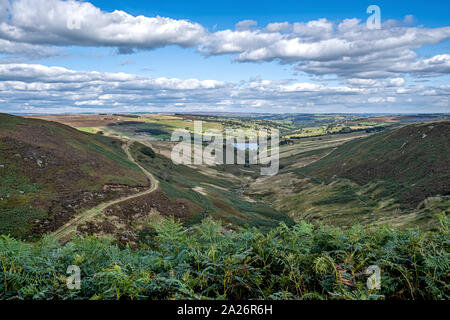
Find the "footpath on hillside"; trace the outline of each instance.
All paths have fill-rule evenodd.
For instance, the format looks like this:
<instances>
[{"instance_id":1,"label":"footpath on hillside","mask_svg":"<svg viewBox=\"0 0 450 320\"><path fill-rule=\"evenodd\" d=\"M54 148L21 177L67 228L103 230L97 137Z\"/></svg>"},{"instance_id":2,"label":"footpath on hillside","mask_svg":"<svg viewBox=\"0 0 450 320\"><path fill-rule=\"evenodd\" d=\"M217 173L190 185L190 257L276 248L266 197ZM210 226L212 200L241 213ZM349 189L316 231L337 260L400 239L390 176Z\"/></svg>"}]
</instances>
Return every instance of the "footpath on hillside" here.
<instances>
[{"instance_id":1,"label":"footpath on hillside","mask_svg":"<svg viewBox=\"0 0 450 320\"><path fill-rule=\"evenodd\" d=\"M74 218L54 232L53 234L57 240L67 238L72 233L76 232L77 227L82 224L101 214L104 210L113 205L135 198L145 195L149 194L157 190L159 186L159 181L148 171L138 163L134 159L131 154L129 149L133 141L129 140L124 143L123 148L129 160L138 166L149 179L151 184L149 189L135 194L117 199L102 203L93 208L88 209L80 213Z\"/></svg>"}]
</instances>

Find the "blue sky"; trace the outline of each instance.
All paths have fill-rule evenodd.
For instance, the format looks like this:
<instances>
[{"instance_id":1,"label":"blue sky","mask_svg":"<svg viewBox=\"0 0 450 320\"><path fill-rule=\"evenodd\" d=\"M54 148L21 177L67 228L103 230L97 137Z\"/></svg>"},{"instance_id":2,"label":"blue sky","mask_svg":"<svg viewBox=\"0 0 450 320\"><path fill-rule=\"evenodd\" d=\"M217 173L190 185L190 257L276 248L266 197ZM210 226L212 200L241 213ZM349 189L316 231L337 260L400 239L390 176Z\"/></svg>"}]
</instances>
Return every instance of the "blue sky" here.
<instances>
[{"instance_id":1,"label":"blue sky","mask_svg":"<svg viewBox=\"0 0 450 320\"><path fill-rule=\"evenodd\" d=\"M403 19L404 15L413 14L423 25L436 27L445 25L449 23L450 1L436 0L421 1L417 0L405 1L400 0L376 1L355 0L347 1L308 1L303 0L285 1L261 0L243 0L213 1L208 0L186 1L180 1L150 0L146 1L138 0L114 0L108 1L98 0L90 2L105 11L122 10L134 15L145 15L149 16L158 15L171 17L179 19L189 19L200 23L208 27L213 27L216 23L220 29L231 28L239 21L249 19L255 19L262 24L278 21L307 21L325 17L332 20L336 20L348 18L367 18L366 9L369 5L376 4L382 9L383 19Z\"/></svg>"},{"instance_id":2,"label":"blue sky","mask_svg":"<svg viewBox=\"0 0 450 320\"><path fill-rule=\"evenodd\" d=\"M297 112L449 112L450 74L450 1L425 1L234 1L124 1L0 0L0 97L0 112L60 112L204 111ZM367 7L373 4L381 7L381 30L366 30ZM67 24L75 16L80 26L68 29Z\"/></svg>"},{"instance_id":3,"label":"blue sky","mask_svg":"<svg viewBox=\"0 0 450 320\"><path fill-rule=\"evenodd\" d=\"M252 19L263 25L273 22L284 22L308 21L323 18L334 20L342 20L348 18L358 18L365 20L369 15L365 12L368 6L375 3L381 8L382 20L391 19L401 20L407 15L412 14L420 24L430 27L450 26L450 1L360 1L284 1L252 0L208 1L204 0L194 1L176 1L152 0L148 1L136 0L126 1L120 0L104 1L89 1L104 11L122 10L133 15L153 16L158 15L198 22L210 30L234 28L235 24L243 20ZM280 80L294 77L290 66L281 66L276 62L261 64L237 64L232 62L229 56L220 56L205 58L195 53L195 49L183 49L176 47L167 47L156 50L144 52L128 56L116 55L110 48L104 49L94 48L90 49L80 48L68 49L74 53L102 54L102 62L99 66L98 60L88 57L62 61L58 59L43 60L45 64L53 65L70 66L76 69L127 72L146 75L189 78L210 79L212 75L216 79L224 81L238 81L257 76ZM426 54L432 54L440 51L434 46L421 50ZM444 43L450 48L450 41Z\"/></svg>"}]
</instances>

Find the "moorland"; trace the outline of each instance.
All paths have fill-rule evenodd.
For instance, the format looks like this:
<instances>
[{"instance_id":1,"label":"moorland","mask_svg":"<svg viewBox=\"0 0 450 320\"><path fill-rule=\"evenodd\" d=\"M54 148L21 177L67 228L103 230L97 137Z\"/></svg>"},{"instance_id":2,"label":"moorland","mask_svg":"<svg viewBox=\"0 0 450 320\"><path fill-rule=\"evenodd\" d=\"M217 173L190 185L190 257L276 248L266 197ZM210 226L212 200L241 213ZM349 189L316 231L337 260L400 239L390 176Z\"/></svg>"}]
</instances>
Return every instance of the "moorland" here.
<instances>
[{"instance_id":1,"label":"moorland","mask_svg":"<svg viewBox=\"0 0 450 320\"><path fill-rule=\"evenodd\" d=\"M201 114L106 114L17 116L0 114L0 235L0 262L4 281L0 285L0 298L167 298L360 299L398 298L407 299L440 299L449 297L448 213L450 206L450 139L449 115L407 115ZM170 158L174 142L170 141L172 131L179 129L193 131L195 121L203 121L203 130L250 129L280 130L280 164L278 174L261 177L259 164L221 165L175 165ZM83 290L71 291L64 287L65 268L71 264L81 265L84 275ZM386 280L380 290L365 289L364 269L373 264L381 266Z\"/></svg>"}]
</instances>

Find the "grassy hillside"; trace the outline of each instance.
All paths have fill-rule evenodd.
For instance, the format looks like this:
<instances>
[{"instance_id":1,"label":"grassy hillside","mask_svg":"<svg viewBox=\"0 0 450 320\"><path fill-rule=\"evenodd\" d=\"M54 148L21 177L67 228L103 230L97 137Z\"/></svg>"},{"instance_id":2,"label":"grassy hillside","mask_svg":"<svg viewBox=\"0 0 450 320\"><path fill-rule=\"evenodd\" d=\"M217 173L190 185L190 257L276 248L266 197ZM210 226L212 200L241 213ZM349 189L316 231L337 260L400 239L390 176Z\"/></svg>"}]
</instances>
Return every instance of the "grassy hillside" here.
<instances>
[{"instance_id":1,"label":"grassy hillside","mask_svg":"<svg viewBox=\"0 0 450 320\"><path fill-rule=\"evenodd\" d=\"M136 191L133 186L143 186L148 184L147 179L136 165L129 161L121 147L122 142L106 137L84 133L70 127L58 123L34 119L28 119L0 113L0 234L10 234L21 238L54 230L72 217L81 208L89 207L105 200Z\"/></svg>"},{"instance_id":2,"label":"grassy hillside","mask_svg":"<svg viewBox=\"0 0 450 320\"><path fill-rule=\"evenodd\" d=\"M449 175L450 121L422 124L414 124L365 137L345 141L339 146L326 144L325 140L311 141L312 146L324 148L309 151L301 147L305 142L282 148L299 152L280 152L281 156L288 155L280 160L280 172L277 176L260 178L248 186L245 194L271 204L275 209L288 215L297 221L306 221L344 227L349 227L357 223L365 225L386 224L400 228L419 227L425 230L437 229L436 214L450 213Z\"/></svg>"},{"instance_id":3,"label":"grassy hillside","mask_svg":"<svg viewBox=\"0 0 450 320\"><path fill-rule=\"evenodd\" d=\"M77 226L77 233L110 237L115 239L121 246L128 245L133 248L138 248L146 244L154 233L154 229L149 225L167 218L173 218L181 223L186 227L193 227L207 217L213 217L222 221L227 230L235 230L240 226L255 226L267 231L277 226L281 221L292 226L293 220L287 216L275 210L268 205L260 202L255 202L239 194L239 184L232 174L203 166L192 167L181 165L174 165L171 160L148 146L135 142L129 147L133 158L157 179L159 188L151 193L134 197L111 206Z\"/></svg>"},{"instance_id":4,"label":"grassy hillside","mask_svg":"<svg viewBox=\"0 0 450 320\"><path fill-rule=\"evenodd\" d=\"M300 173L328 183L335 178L345 178L355 182L360 185L365 185L371 183L378 183L372 191L384 196L393 196L403 208L413 208L430 196L450 194L450 121L443 121L420 124L413 124L392 131L388 131L362 139L358 139L343 145L322 159L306 167L299 169Z\"/></svg>"},{"instance_id":5,"label":"grassy hillside","mask_svg":"<svg viewBox=\"0 0 450 320\"><path fill-rule=\"evenodd\" d=\"M248 201L237 194L240 185L233 180L228 179L226 174L212 169L210 173L206 174L197 167L191 167L184 165L174 165L171 160L160 154L146 151L151 149L139 143L135 143L132 148L135 159L143 166L153 173L160 181L162 190L170 199L184 199L195 205L196 209L186 222L187 226L196 223L206 216L212 216L229 224L242 226L246 225L270 228L278 225L282 221L288 224L293 224L292 220L285 215L278 212L269 206L263 203ZM235 166L224 166L233 171ZM225 170L224 168L219 166L218 170Z\"/></svg>"}]
</instances>

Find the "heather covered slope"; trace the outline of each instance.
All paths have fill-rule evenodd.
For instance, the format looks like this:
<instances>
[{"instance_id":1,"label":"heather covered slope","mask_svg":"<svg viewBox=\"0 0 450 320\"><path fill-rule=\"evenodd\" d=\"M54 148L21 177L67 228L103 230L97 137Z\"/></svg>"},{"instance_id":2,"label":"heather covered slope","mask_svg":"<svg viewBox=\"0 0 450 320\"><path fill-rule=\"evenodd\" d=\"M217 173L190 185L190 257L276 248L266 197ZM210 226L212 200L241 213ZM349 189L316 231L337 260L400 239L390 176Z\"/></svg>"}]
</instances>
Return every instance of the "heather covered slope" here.
<instances>
[{"instance_id":1,"label":"heather covered slope","mask_svg":"<svg viewBox=\"0 0 450 320\"><path fill-rule=\"evenodd\" d=\"M434 122L408 125L391 131L386 131L366 138L353 140L341 146L322 159L306 167L299 169L300 173L328 183L337 178L346 178L360 185L366 185L372 183L380 183L374 187L382 196L393 196L403 208L413 208L428 197L439 195L450 195L450 121Z\"/></svg>"},{"instance_id":2,"label":"heather covered slope","mask_svg":"<svg viewBox=\"0 0 450 320\"><path fill-rule=\"evenodd\" d=\"M0 234L10 234L15 237L27 239L38 239L42 234L54 232L87 209L148 189L150 183L135 162L129 159L123 149L123 141L98 134L85 133L60 123L0 114L0 175L2 183L0 189ZM197 169L184 166L174 166L169 158L156 154L153 150L135 142L130 149L133 158L154 174L160 182L160 187L156 192L116 204L76 228L78 234L88 233L102 236L108 235L118 239L128 239L124 242L137 245L148 230L148 220L172 216L190 225L198 223L203 217L211 215L229 224L274 227L281 221L292 223L291 219L261 203L250 202L237 197L236 179L215 178L216 171L207 175L201 174Z\"/></svg>"},{"instance_id":3,"label":"heather covered slope","mask_svg":"<svg viewBox=\"0 0 450 320\"><path fill-rule=\"evenodd\" d=\"M385 224L399 228L419 227L424 230L435 230L438 226L435 218L437 214L450 213L450 168L449 158L450 150L450 121L441 121L419 124L412 124L361 138L356 138L336 146L326 146L316 152L303 152L280 160L281 169L278 176L259 178L248 186L245 194L272 204L273 208L288 215L296 221L305 221L343 227L348 227L358 224L366 225ZM313 144L320 145L324 141L316 140Z\"/></svg>"},{"instance_id":4,"label":"heather covered slope","mask_svg":"<svg viewBox=\"0 0 450 320\"><path fill-rule=\"evenodd\" d=\"M121 147L122 141L98 135L87 134L58 123L0 114L0 233L23 237L30 237L31 233L39 234L53 230L72 218L79 209L93 206L106 200L137 191L148 185L147 179L138 167L128 159Z\"/></svg>"}]
</instances>

